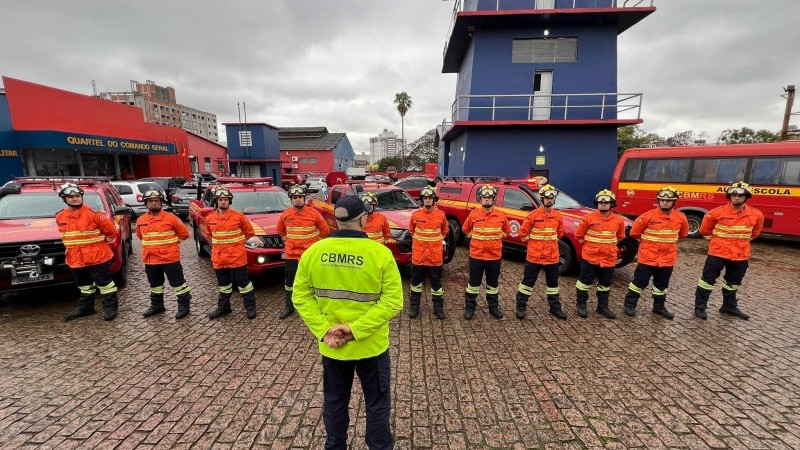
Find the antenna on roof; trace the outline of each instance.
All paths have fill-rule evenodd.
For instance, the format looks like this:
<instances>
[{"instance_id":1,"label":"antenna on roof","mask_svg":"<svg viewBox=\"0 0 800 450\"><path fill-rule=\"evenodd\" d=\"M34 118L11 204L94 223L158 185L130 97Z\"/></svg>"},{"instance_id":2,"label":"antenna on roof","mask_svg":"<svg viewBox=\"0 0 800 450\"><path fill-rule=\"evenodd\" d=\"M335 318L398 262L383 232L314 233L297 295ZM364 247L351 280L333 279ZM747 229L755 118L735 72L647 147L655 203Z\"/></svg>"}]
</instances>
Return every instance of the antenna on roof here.
<instances>
[{"instance_id":1,"label":"antenna on roof","mask_svg":"<svg viewBox=\"0 0 800 450\"><path fill-rule=\"evenodd\" d=\"M96 83L94 79L92 80L92 84L93 96L97 97L95 96L99 95L97 94Z\"/></svg>"}]
</instances>

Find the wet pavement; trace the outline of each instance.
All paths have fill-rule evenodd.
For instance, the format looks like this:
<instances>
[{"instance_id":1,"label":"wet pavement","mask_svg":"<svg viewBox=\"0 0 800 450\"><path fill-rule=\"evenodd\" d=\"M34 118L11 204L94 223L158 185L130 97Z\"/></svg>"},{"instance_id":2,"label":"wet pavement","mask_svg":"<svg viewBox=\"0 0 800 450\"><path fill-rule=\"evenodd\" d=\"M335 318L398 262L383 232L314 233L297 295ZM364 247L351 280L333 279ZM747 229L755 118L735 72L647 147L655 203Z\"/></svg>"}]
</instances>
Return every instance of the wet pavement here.
<instances>
[{"instance_id":1,"label":"wet pavement","mask_svg":"<svg viewBox=\"0 0 800 450\"><path fill-rule=\"evenodd\" d=\"M633 319L622 314L622 300L634 266L617 270L610 298L619 319L610 321L593 312L594 296L590 299L590 318L581 320L575 313L575 274L561 278L562 299L570 319L561 322L547 313L542 275L534 288L526 321L513 318L514 299L524 259L512 256L503 260L500 296L506 319L492 319L481 296L474 320L463 320L463 295L467 280L467 249L462 246L445 270L446 321L435 320L429 300L424 301L420 318L409 320L406 309L392 321L393 426L400 449L421 448L705 448L800 449L800 244L756 240L750 266L740 291L740 307L752 316L749 322L718 314L722 294L713 292L707 322L693 318L693 294L705 256L706 240L681 241L679 259L668 294L668 306L677 316L670 322L652 314L648 288ZM76 292L65 288L4 297L0 301L0 448L229 449L323 448L321 364L315 341L296 314L284 321L276 319L284 298L281 269L255 280L259 317L247 321L239 296L234 293L233 314L212 322L205 315L216 306L216 284L209 260L196 257L191 239L183 243L184 267L194 296L191 316L176 322L174 301L168 301L168 313L144 320L148 291L137 240L127 286L120 290L120 316L106 323L100 314L66 323L60 318L75 307ZM356 388L351 403L352 448L365 448L363 398Z\"/></svg>"}]
</instances>

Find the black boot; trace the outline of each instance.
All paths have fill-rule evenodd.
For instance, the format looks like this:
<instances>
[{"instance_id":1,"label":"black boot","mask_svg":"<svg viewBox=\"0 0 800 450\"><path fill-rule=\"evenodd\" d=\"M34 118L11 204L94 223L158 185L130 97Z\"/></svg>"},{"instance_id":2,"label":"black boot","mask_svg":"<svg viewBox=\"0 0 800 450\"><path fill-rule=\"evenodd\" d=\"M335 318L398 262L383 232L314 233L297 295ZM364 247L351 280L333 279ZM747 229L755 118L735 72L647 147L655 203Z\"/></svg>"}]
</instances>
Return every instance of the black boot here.
<instances>
[{"instance_id":1,"label":"black boot","mask_svg":"<svg viewBox=\"0 0 800 450\"><path fill-rule=\"evenodd\" d=\"M243 301L246 313L246 318L253 320L256 316L256 300L254 295L251 291L243 296Z\"/></svg>"},{"instance_id":2,"label":"black boot","mask_svg":"<svg viewBox=\"0 0 800 450\"><path fill-rule=\"evenodd\" d=\"M561 309L560 296L558 295L548 295L547 298L549 306L549 312L556 317L561 320L566 320L567 316L565 312Z\"/></svg>"},{"instance_id":3,"label":"black boot","mask_svg":"<svg viewBox=\"0 0 800 450\"><path fill-rule=\"evenodd\" d=\"M105 296L104 296L102 300L104 312L104 320L109 321L113 320L117 317L118 313L118 299L115 291L110 294Z\"/></svg>"},{"instance_id":4,"label":"black boot","mask_svg":"<svg viewBox=\"0 0 800 450\"><path fill-rule=\"evenodd\" d=\"M667 310L665 305L666 297L661 295L653 295L654 304L652 312L657 315L661 316L669 320L674 320L674 314Z\"/></svg>"},{"instance_id":5,"label":"black boot","mask_svg":"<svg viewBox=\"0 0 800 450\"><path fill-rule=\"evenodd\" d=\"M598 289L597 294L598 301L597 306L597 312L609 319L615 319L616 317L615 313L609 308L609 291L599 291Z\"/></svg>"},{"instance_id":6,"label":"black boot","mask_svg":"<svg viewBox=\"0 0 800 450\"><path fill-rule=\"evenodd\" d=\"M526 318L526 310L527 304L529 297L522 293L518 291L516 295L516 306L515 315L518 319L522 320Z\"/></svg>"},{"instance_id":7,"label":"black boot","mask_svg":"<svg viewBox=\"0 0 800 450\"><path fill-rule=\"evenodd\" d=\"M410 302L409 311L409 318L416 318L419 314L421 297L421 293L416 292L412 291L409 297Z\"/></svg>"},{"instance_id":8,"label":"black boot","mask_svg":"<svg viewBox=\"0 0 800 450\"><path fill-rule=\"evenodd\" d=\"M280 311L279 315L279 319L283 320L289 317L295 310L292 300L292 291L285 291L285 301L284 308Z\"/></svg>"},{"instance_id":9,"label":"black boot","mask_svg":"<svg viewBox=\"0 0 800 450\"><path fill-rule=\"evenodd\" d=\"M438 295L432 295L433 310L436 318L440 320L444 320L445 318L443 300L442 296Z\"/></svg>"},{"instance_id":10,"label":"black boot","mask_svg":"<svg viewBox=\"0 0 800 450\"><path fill-rule=\"evenodd\" d=\"M96 314L96 311L94 307L94 290L90 293L86 292L82 293L78 300L78 304L75 310L64 316L64 321L70 321L78 318ZM81 288L85 290L89 288Z\"/></svg>"},{"instance_id":11,"label":"black boot","mask_svg":"<svg viewBox=\"0 0 800 450\"><path fill-rule=\"evenodd\" d=\"M231 313L230 296L222 297L218 298L218 305L216 309L208 314L208 318L213 320L223 316Z\"/></svg>"},{"instance_id":12,"label":"black boot","mask_svg":"<svg viewBox=\"0 0 800 450\"><path fill-rule=\"evenodd\" d=\"M627 316L634 317L636 313L636 308L640 295L629 288L627 293L624 299L624 312Z\"/></svg>"},{"instance_id":13,"label":"black boot","mask_svg":"<svg viewBox=\"0 0 800 450\"><path fill-rule=\"evenodd\" d=\"M489 311L491 315L497 319L501 319L505 316L499 307L499 300L497 294L487 294L486 299L489 306Z\"/></svg>"},{"instance_id":14,"label":"black boot","mask_svg":"<svg viewBox=\"0 0 800 450\"><path fill-rule=\"evenodd\" d=\"M576 288L576 293L577 303L576 301L577 314L582 318L588 318L587 302L589 297L588 291L581 290Z\"/></svg>"},{"instance_id":15,"label":"black boot","mask_svg":"<svg viewBox=\"0 0 800 450\"><path fill-rule=\"evenodd\" d=\"M736 290L728 290L723 287L722 291L723 297L723 305L718 312L729 315L745 320L749 320L749 317L750 316L738 309L738 301L736 298Z\"/></svg>"},{"instance_id":16,"label":"black boot","mask_svg":"<svg viewBox=\"0 0 800 450\"><path fill-rule=\"evenodd\" d=\"M464 319L469 320L471 320L474 316L474 309L465 309L464 312Z\"/></svg>"},{"instance_id":17,"label":"black boot","mask_svg":"<svg viewBox=\"0 0 800 450\"><path fill-rule=\"evenodd\" d=\"M469 320L473 318L476 307L477 293L474 294L470 293L465 293L465 302L464 319Z\"/></svg>"},{"instance_id":18,"label":"black boot","mask_svg":"<svg viewBox=\"0 0 800 450\"><path fill-rule=\"evenodd\" d=\"M701 288L698 286L695 293L695 308L694 315L699 318L703 320L707 320L706 308L711 292L711 291Z\"/></svg>"},{"instance_id":19,"label":"black boot","mask_svg":"<svg viewBox=\"0 0 800 450\"><path fill-rule=\"evenodd\" d=\"M185 317L189 314L190 310L190 301L192 297L191 294L186 293L185 295L179 296L177 300L178 308L175 317L176 319L180 319Z\"/></svg>"},{"instance_id":20,"label":"black boot","mask_svg":"<svg viewBox=\"0 0 800 450\"><path fill-rule=\"evenodd\" d=\"M151 303L150 307L144 312L142 314L143 317L150 317L154 315L162 313L166 311L164 304L163 295L151 295L150 299Z\"/></svg>"}]
</instances>

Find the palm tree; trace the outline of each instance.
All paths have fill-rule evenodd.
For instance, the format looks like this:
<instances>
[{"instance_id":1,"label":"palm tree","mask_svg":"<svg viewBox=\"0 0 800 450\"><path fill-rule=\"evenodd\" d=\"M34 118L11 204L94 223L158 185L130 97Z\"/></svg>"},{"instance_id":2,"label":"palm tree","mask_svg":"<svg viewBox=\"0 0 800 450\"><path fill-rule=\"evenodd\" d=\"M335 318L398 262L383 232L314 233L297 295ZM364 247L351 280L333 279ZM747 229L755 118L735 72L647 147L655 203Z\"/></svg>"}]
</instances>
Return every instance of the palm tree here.
<instances>
[{"instance_id":1,"label":"palm tree","mask_svg":"<svg viewBox=\"0 0 800 450\"><path fill-rule=\"evenodd\" d=\"M405 170L405 165L404 161L405 151L404 126L404 117L407 111L411 108L412 104L412 99L405 91L395 94L394 102L397 106L397 110L401 116L401 141L402 145L401 150L401 170Z\"/></svg>"}]
</instances>

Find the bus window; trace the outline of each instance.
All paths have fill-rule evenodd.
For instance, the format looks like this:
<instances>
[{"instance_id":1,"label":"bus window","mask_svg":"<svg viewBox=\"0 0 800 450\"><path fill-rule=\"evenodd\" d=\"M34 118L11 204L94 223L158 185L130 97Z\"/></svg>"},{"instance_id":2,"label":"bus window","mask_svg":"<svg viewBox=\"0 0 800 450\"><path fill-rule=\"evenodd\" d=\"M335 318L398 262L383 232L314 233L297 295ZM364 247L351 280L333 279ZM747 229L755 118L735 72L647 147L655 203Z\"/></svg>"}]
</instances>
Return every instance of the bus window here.
<instances>
[{"instance_id":1,"label":"bus window","mask_svg":"<svg viewBox=\"0 0 800 450\"><path fill-rule=\"evenodd\" d=\"M747 162L746 158L728 158L724 159L699 159L695 160L691 178L691 182L700 183L718 183L727 184L736 181L743 181Z\"/></svg>"},{"instance_id":2,"label":"bus window","mask_svg":"<svg viewBox=\"0 0 800 450\"><path fill-rule=\"evenodd\" d=\"M800 158L787 158L784 162L784 166L780 181L780 185L800 186Z\"/></svg>"},{"instance_id":3,"label":"bus window","mask_svg":"<svg viewBox=\"0 0 800 450\"><path fill-rule=\"evenodd\" d=\"M654 160L647 160L645 164L644 175L642 181L653 182L686 182L689 165L689 159L666 159Z\"/></svg>"},{"instance_id":4,"label":"bus window","mask_svg":"<svg viewBox=\"0 0 800 450\"><path fill-rule=\"evenodd\" d=\"M779 178L780 178L783 159L781 158L757 158L753 160L749 182L752 184L758 184L773 185L778 184Z\"/></svg>"},{"instance_id":5,"label":"bus window","mask_svg":"<svg viewBox=\"0 0 800 450\"><path fill-rule=\"evenodd\" d=\"M640 177L642 164L643 160L639 159L629 159L626 163L622 175L622 181L638 181Z\"/></svg>"}]
</instances>

